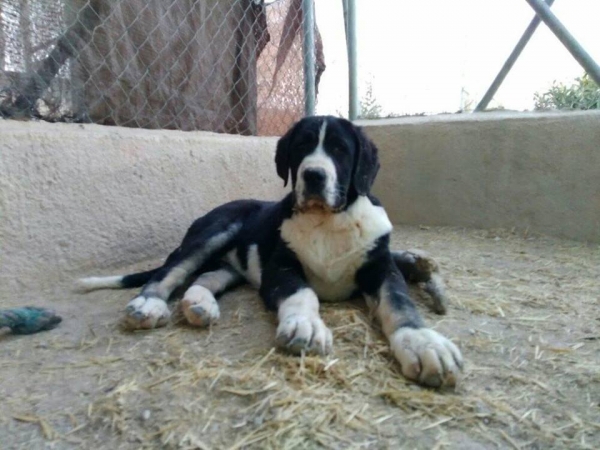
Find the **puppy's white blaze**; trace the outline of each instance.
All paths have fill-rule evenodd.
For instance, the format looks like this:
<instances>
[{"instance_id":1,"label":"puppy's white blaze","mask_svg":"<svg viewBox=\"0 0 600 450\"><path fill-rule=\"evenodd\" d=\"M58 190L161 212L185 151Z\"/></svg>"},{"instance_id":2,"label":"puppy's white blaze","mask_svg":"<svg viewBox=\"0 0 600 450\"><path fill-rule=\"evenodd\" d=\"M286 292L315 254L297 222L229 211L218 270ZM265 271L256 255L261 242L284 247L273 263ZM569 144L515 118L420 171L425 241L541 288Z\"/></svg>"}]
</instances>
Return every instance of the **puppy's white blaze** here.
<instances>
[{"instance_id":1,"label":"puppy's white blaze","mask_svg":"<svg viewBox=\"0 0 600 450\"><path fill-rule=\"evenodd\" d=\"M327 155L324 149L324 142L328 121L324 120L319 132L319 137L317 146L313 152L304 158L298 169L298 178L296 184L296 195L299 205L305 201L304 195L305 185L303 174L305 170L318 168L324 170L326 177L326 181L323 195L326 202L329 206L334 206L336 202L336 197L337 175L335 165L331 157Z\"/></svg>"},{"instance_id":2,"label":"puppy's white blaze","mask_svg":"<svg viewBox=\"0 0 600 450\"><path fill-rule=\"evenodd\" d=\"M305 213L294 215L282 223L281 236L297 256L302 265L310 285L323 301L345 301L355 290L355 274L365 261L368 253L374 246L377 239L392 231L392 225L382 207L376 206L365 196L360 196L346 211L329 215Z\"/></svg>"},{"instance_id":3,"label":"puppy's white blaze","mask_svg":"<svg viewBox=\"0 0 600 450\"><path fill-rule=\"evenodd\" d=\"M327 120L323 120L323 123L320 129L319 134L319 138L318 145L322 147L325 138L327 125Z\"/></svg>"},{"instance_id":4,"label":"puppy's white blaze","mask_svg":"<svg viewBox=\"0 0 600 450\"><path fill-rule=\"evenodd\" d=\"M262 270L260 260L258 248L258 244L254 244L249 247L248 251L247 260L247 268L248 268L246 277L251 284L256 288L260 287Z\"/></svg>"},{"instance_id":5,"label":"puppy's white blaze","mask_svg":"<svg viewBox=\"0 0 600 450\"><path fill-rule=\"evenodd\" d=\"M309 288L303 288L298 291L289 297L283 300L278 309L278 317L279 321L283 321L287 317L294 315L306 317L319 317L319 301L313 290Z\"/></svg>"},{"instance_id":6,"label":"puppy's white blaze","mask_svg":"<svg viewBox=\"0 0 600 450\"><path fill-rule=\"evenodd\" d=\"M76 285L76 289L82 291L91 291L101 289L118 289L122 288L122 284L123 276L117 275L119 276L93 277L88 277L77 280Z\"/></svg>"}]
</instances>

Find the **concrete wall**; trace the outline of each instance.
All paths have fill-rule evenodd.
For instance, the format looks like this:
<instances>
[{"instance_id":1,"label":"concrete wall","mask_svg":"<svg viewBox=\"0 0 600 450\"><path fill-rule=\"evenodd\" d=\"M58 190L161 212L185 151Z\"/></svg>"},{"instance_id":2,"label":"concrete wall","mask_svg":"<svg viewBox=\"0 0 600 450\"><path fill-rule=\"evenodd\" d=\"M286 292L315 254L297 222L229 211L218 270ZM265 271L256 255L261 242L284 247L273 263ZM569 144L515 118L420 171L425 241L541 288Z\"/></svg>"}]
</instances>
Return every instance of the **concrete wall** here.
<instances>
[{"instance_id":1,"label":"concrete wall","mask_svg":"<svg viewBox=\"0 0 600 450\"><path fill-rule=\"evenodd\" d=\"M84 125L33 123L0 120L0 306L2 297L60 287L82 273L93 273L149 258L164 256L177 245L193 219L227 200L248 197L276 200L283 195L282 181L276 176L273 159L276 138L237 137L198 132L153 131ZM588 113L511 115L490 114L401 119L363 123L381 150L382 168L375 190L395 223L463 226L487 228L513 227L600 243L600 113Z\"/></svg>"},{"instance_id":2,"label":"concrete wall","mask_svg":"<svg viewBox=\"0 0 600 450\"><path fill-rule=\"evenodd\" d=\"M393 222L409 224L450 225L483 228L517 228L585 241L600 242L600 111L563 113L490 113L367 121L361 123L380 149L382 166L374 191L386 207Z\"/></svg>"},{"instance_id":3,"label":"concrete wall","mask_svg":"<svg viewBox=\"0 0 600 450\"><path fill-rule=\"evenodd\" d=\"M83 272L99 272L117 265L163 256L176 247L192 220L213 207L228 200L247 197L270 199L281 198L284 183L274 175L274 151L276 139L217 135L212 133L138 130L90 125L31 123L0 120L0 303L4 295L16 295L23 291L38 292L66 281Z\"/></svg>"}]
</instances>

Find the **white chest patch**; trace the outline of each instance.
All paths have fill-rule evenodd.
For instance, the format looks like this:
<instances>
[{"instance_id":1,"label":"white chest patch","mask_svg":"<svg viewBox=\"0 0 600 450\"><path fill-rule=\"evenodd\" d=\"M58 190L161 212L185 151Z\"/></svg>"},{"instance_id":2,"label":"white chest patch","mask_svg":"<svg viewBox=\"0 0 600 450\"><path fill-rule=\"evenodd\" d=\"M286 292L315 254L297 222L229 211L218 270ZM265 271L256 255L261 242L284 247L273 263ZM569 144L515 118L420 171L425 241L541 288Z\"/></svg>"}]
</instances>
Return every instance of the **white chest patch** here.
<instances>
[{"instance_id":1,"label":"white chest patch","mask_svg":"<svg viewBox=\"0 0 600 450\"><path fill-rule=\"evenodd\" d=\"M377 239L391 231L392 226L383 207L373 205L366 196L360 196L348 210L340 213L327 215L316 213L298 213L283 222L281 229L281 237L295 253L301 263L310 284L322 301L339 301L347 299L355 289L355 273L365 261L367 254L373 247Z\"/></svg>"}]
</instances>

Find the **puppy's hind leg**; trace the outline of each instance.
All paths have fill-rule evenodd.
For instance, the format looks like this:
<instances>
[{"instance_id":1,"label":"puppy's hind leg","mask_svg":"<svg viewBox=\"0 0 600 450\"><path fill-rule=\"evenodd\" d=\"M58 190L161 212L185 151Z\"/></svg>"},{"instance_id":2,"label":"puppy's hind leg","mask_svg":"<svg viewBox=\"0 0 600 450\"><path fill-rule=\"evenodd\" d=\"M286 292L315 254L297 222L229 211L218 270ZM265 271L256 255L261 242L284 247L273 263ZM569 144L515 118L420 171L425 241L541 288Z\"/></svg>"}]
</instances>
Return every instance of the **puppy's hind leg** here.
<instances>
[{"instance_id":1,"label":"puppy's hind leg","mask_svg":"<svg viewBox=\"0 0 600 450\"><path fill-rule=\"evenodd\" d=\"M144 328L153 328L165 325L170 317L170 312L166 302L174 291L190 281L190 278L200 271L205 264L216 257L237 235L243 224L243 217L230 208L223 210L217 208L210 213L200 218L190 227L179 248L172 253L162 267L156 271L142 290L139 296L130 301L127 307L125 321L128 326L135 329Z\"/></svg>"},{"instance_id":2,"label":"puppy's hind leg","mask_svg":"<svg viewBox=\"0 0 600 450\"><path fill-rule=\"evenodd\" d=\"M181 311L189 324L200 327L206 327L215 322L219 319L220 315L219 307L215 296L222 294L226 291L242 283L245 279L234 269L227 265L217 270L203 273L196 280L186 291L180 303Z\"/></svg>"},{"instance_id":3,"label":"puppy's hind leg","mask_svg":"<svg viewBox=\"0 0 600 450\"><path fill-rule=\"evenodd\" d=\"M420 284L427 293L432 298L432 310L438 314L446 314L448 303L443 277L441 276L438 263L423 250L393 251L392 253L393 260L407 282Z\"/></svg>"}]
</instances>

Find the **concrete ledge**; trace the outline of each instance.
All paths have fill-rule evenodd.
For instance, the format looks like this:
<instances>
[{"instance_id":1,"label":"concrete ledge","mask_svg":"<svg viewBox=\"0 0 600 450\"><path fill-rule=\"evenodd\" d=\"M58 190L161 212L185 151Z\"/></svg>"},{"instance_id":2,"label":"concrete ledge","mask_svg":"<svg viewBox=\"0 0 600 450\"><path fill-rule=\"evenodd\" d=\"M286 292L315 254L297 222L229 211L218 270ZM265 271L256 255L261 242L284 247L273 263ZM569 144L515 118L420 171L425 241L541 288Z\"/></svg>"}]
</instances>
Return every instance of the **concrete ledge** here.
<instances>
[{"instance_id":1,"label":"concrete ledge","mask_svg":"<svg viewBox=\"0 0 600 450\"><path fill-rule=\"evenodd\" d=\"M191 221L224 201L249 197L278 200L283 194L283 184L274 173L275 138L251 138L199 132L153 131L87 125L31 123L0 120L0 297L18 294L23 291L37 292L73 278L74 274L130 263L149 258L164 257L177 246Z\"/></svg>"},{"instance_id":2,"label":"concrete ledge","mask_svg":"<svg viewBox=\"0 0 600 450\"><path fill-rule=\"evenodd\" d=\"M600 111L590 112L546 113L489 113L410 118L359 122L381 150L382 168L373 192L384 202L393 223L461 226L483 228L509 228L526 229L581 241L600 242Z\"/></svg>"},{"instance_id":3,"label":"concrete ledge","mask_svg":"<svg viewBox=\"0 0 600 450\"><path fill-rule=\"evenodd\" d=\"M0 298L22 294L33 295L49 288L64 289L64 284L80 274L165 256L177 245L192 220L223 202L239 198L280 199L284 193L281 180L276 176L273 160L276 138L243 137L197 132L154 131L84 125L0 121ZM483 228L520 228L585 241L600 242L600 112L557 114L491 114L425 117L362 123L381 150L382 168L375 189L394 223L461 226Z\"/></svg>"}]
</instances>

